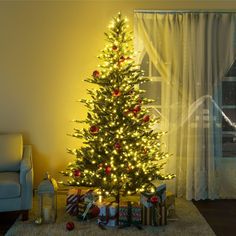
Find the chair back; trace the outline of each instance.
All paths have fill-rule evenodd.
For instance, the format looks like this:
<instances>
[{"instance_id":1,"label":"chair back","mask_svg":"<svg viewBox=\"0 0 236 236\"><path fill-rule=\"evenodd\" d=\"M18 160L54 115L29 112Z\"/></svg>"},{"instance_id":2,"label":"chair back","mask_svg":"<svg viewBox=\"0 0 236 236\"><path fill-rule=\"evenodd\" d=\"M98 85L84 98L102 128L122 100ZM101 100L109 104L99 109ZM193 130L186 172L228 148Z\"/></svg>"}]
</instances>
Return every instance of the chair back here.
<instances>
[{"instance_id":1,"label":"chair back","mask_svg":"<svg viewBox=\"0 0 236 236\"><path fill-rule=\"evenodd\" d=\"M21 134L0 134L0 172L4 172L19 171L20 169L20 163L22 159L23 151L23 139Z\"/></svg>"}]
</instances>

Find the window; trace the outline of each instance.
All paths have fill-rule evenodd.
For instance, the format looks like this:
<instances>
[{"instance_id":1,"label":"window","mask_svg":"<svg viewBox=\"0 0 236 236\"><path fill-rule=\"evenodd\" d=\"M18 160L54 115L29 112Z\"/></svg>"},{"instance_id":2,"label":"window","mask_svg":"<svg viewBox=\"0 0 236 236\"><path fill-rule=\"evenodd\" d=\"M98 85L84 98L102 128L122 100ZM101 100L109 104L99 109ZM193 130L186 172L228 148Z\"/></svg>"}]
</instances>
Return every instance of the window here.
<instances>
[{"instance_id":1,"label":"window","mask_svg":"<svg viewBox=\"0 0 236 236\"><path fill-rule=\"evenodd\" d=\"M144 76L150 78L150 81L147 82L140 85L140 89L145 90L144 97L146 98L155 100L156 101L151 104L147 106L151 108L153 109L150 109L151 114L155 115L157 117L161 118L162 103L162 99L163 93L162 94L163 88L162 78L152 62L151 61L147 53L145 53L140 66L143 71L144 69Z\"/></svg>"},{"instance_id":2,"label":"window","mask_svg":"<svg viewBox=\"0 0 236 236\"><path fill-rule=\"evenodd\" d=\"M223 113L222 122L222 155L224 158L228 158L235 157L236 159L236 77L225 77L225 78L222 82L222 109Z\"/></svg>"}]
</instances>

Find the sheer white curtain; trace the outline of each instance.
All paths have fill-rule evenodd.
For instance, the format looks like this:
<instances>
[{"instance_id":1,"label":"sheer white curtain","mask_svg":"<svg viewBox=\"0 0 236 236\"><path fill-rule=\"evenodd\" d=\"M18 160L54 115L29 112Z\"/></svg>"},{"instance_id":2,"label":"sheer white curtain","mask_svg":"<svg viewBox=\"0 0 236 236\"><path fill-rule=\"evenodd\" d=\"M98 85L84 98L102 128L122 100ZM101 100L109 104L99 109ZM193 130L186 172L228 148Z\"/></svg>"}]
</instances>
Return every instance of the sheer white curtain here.
<instances>
[{"instance_id":1,"label":"sheer white curtain","mask_svg":"<svg viewBox=\"0 0 236 236\"><path fill-rule=\"evenodd\" d=\"M165 142L169 152L174 155L169 159L166 169L169 172L176 173L176 180L168 182L170 187L178 196L182 196L189 200L192 199L211 199L218 198L219 192L219 174L217 171L217 164L221 157L221 122L219 114L220 94L220 83L224 75L225 71L233 61L235 54L234 48L235 14L231 13L196 12L151 12L135 12L134 16L135 48L139 53L138 60L140 63L145 51L163 79L162 84L162 90L165 98L162 102L162 115L166 118L162 122L162 129L168 132Z\"/></svg>"}]
</instances>

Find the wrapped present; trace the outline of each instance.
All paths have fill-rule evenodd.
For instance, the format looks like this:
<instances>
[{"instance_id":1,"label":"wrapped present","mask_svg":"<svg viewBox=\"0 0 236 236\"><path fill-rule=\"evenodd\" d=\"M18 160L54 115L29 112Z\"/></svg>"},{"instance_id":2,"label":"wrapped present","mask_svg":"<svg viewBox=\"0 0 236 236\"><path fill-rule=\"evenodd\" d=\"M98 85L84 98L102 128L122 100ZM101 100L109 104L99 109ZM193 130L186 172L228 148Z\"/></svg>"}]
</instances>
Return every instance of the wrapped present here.
<instances>
[{"instance_id":1,"label":"wrapped present","mask_svg":"<svg viewBox=\"0 0 236 236\"><path fill-rule=\"evenodd\" d=\"M173 193L169 192L167 192L166 195L166 203L167 213L167 217L170 218L174 216L175 214L175 195Z\"/></svg>"},{"instance_id":2,"label":"wrapped present","mask_svg":"<svg viewBox=\"0 0 236 236\"><path fill-rule=\"evenodd\" d=\"M98 224L101 225L115 227L117 225L118 209L118 204L114 202L108 202L104 201L100 203L98 203L98 206L100 210L98 220Z\"/></svg>"},{"instance_id":3,"label":"wrapped present","mask_svg":"<svg viewBox=\"0 0 236 236\"><path fill-rule=\"evenodd\" d=\"M159 203L161 204L165 202L166 198L166 184L161 184L156 186L156 191L155 191L157 195L157 196L159 199Z\"/></svg>"},{"instance_id":4,"label":"wrapped present","mask_svg":"<svg viewBox=\"0 0 236 236\"><path fill-rule=\"evenodd\" d=\"M78 189L73 188L69 190L67 195L66 202L66 212L70 214L70 215L74 215L74 216L78 214L78 205L80 193L79 189Z\"/></svg>"},{"instance_id":5,"label":"wrapped present","mask_svg":"<svg viewBox=\"0 0 236 236\"><path fill-rule=\"evenodd\" d=\"M95 205L95 201L96 203L98 197L94 191L92 190L82 190L81 188L80 192L78 206L78 219L85 220L90 219L94 217L98 216L99 210L99 208Z\"/></svg>"},{"instance_id":6,"label":"wrapped present","mask_svg":"<svg viewBox=\"0 0 236 236\"><path fill-rule=\"evenodd\" d=\"M119 207L119 225L122 226L127 226L134 225L136 226L141 225L142 215L142 208L139 202L123 201L121 201Z\"/></svg>"},{"instance_id":7,"label":"wrapped present","mask_svg":"<svg viewBox=\"0 0 236 236\"><path fill-rule=\"evenodd\" d=\"M68 193L66 203L66 212L70 214L75 216L79 214L80 213L79 208L79 203L84 203L85 201L86 206L86 210L85 208L86 213L83 216L84 220L86 216L86 215L93 204L96 200L96 195L93 190L81 189L77 188L73 188L68 191Z\"/></svg>"},{"instance_id":8,"label":"wrapped present","mask_svg":"<svg viewBox=\"0 0 236 236\"><path fill-rule=\"evenodd\" d=\"M140 199L142 206L142 224L147 225L158 226L167 224L167 219L166 198L166 184L163 184L156 186L156 191L153 193L142 193L141 195L141 199Z\"/></svg>"},{"instance_id":9,"label":"wrapped present","mask_svg":"<svg viewBox=\"0 0 236 236\"><path fill-rule=\"evenodd\" d=\"M80 220L87 220L97 217L99 215L99 211L100 211L98 207L93 203L91 206L89 203L85 202L79 202L78 205L78 213L77 218Z\"/></svg>"}]
</instances>

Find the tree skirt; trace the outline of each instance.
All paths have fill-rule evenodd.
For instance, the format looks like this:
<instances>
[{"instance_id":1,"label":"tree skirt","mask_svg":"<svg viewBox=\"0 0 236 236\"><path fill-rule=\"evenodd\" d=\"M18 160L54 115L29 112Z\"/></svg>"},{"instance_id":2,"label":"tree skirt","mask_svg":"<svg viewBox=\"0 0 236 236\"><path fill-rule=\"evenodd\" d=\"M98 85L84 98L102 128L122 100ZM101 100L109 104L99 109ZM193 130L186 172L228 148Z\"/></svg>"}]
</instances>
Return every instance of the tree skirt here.
<instances>
[{"instance_id":1,"label":"tree skirt","mask_svg":"<svg viewBox=\"0 0 236 236\"><path fill-rule=\"evenodd\" d=\"M137 236L145 235L149 236L153 235L158 236L190 236L188 235L196 236L200 235L203 236L211 236L215 235L213 231L202 216L194 205L189 201L183 199L177 198L176 201L176 217L168 221L168 225L158 227L144 226L142 231L134 227L130 227L123 229L108 228L107 230L103 230L96 225L96 220L92 220L88 222L78 222L75 216L74 218L65 213L65 195L58 195L58 215L56 223L52 224L37 225L33 222L36 217L36 210L34 210L36 205L36 201L34 198L34 209L30 213L30 220L22 222L19 218L13 225L6 234L6 236L29 236L34 235L41 236L61 236L65 235L88 236L114 236L118 235L121 236L125 235L130 236L134 235ZM70 231L66 230L66 223L69 221L73 221L75 225L74 230Z\"/></svg>"}]
</instances>

